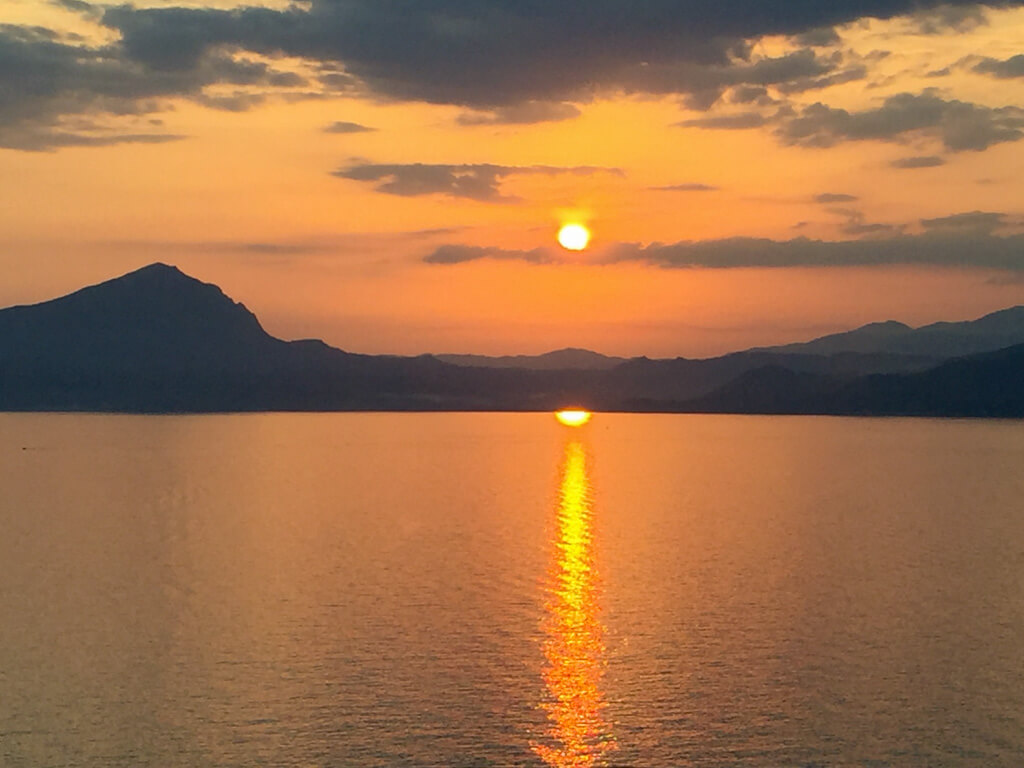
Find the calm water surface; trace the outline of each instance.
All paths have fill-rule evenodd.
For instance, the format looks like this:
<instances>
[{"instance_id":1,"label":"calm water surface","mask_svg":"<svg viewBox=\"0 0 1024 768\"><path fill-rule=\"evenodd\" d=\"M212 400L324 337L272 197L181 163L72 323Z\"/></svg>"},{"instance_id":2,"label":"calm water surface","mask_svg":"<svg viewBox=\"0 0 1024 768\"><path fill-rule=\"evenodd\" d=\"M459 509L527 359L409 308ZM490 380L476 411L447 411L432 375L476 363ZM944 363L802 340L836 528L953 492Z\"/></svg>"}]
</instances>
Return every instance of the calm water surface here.
<instances>
[{"instance_id":1,"label":"calm water surface","mask_svg":"<svg viewBox=\"0 0 1024 768\"><path fill-rule=\"evenodd\" d=\"M549 414L367 414L158 417L0 414L0 766L424 766L1024 766L1024 423L1005 422L696 416L599 415L583 430L561 428Z\"/></svg>"}]
</instances>

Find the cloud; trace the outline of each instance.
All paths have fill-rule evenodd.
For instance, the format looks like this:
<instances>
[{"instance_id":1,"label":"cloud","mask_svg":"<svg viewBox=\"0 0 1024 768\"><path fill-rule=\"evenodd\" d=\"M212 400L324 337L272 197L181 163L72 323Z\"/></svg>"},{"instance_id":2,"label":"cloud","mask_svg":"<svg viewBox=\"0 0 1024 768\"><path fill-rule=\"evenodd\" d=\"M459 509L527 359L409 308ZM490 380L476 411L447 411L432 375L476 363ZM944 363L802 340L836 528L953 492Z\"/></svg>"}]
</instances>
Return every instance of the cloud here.
<instances>
[{"instance_id":1,"label":"cloud","mask_svg":"<svg viewBox=\"0 0 1024 768\"><path fill-rule=\"evenodd\" d=\"M951 234L973 234L990 235L1007 225L1005 213L974 211L956 214L948 216L921 220L921 224L927 232L931 232Z\"/></svg>"},{"instance_id":2,"label":"cloud","mask_svg":"<svg viewBox=\"0 0 1024 768\"><path fill-rule=\"evenodd\" d=\"M344 93L454 105L468 109L458 120L463 124L527 124L575 117L580 104L608 94L679 95L690 108L709 109L729 91L736 103L768 105L767 86L784 93L806 92L865 77L871 63L846 52L828 50L838 42L834 28L867 16L882 19L911 15L923 27L960 30L984 17L970 0L841 0L781 3L776 0L745 0L741 7L715 0L644 0L563 0L559 2L440 0L305 0L277 8L258 5L229 7L98 5L78 0L55 0L64 7L94 17L117 37L107 44L93 47L29 27L0 26L0 134L18 123L20 136L38 127L37 144L67 116L101 114L113 117L153 112L170 98L186 98L220 109L242 110L261 103L273 89L308 88L295 99ZM980 148L1017 138L1017 112L963 105L964 114L932 129L951 147ZM816 146L853 135L833 125L842 118L813 112L803 117L830 120L825 128L782 133L791 144ZM802 48L776 56L765 55L752 43L765 35L783 35ZM317 72L311 85L297 72L279 71L262 60L294 56ZM758 127L753 116L723 118L699 127ZM219 86L243 86L256 90L224 94L207 90ZM991 0L991 7L1021 6L1024 0ZM26 141L0 138L0 146L16 146ZM960 137L953 124L969 122Z\"/></svg>"},{"instance_id":3,"label":"cloud","mask_svg":"<svg viewBox=\"0 0 1024 768\"><path fill-rule=\"evenodd\" d=\"M985 281L987 285L1002 286L1013 286L1024 285L1024 273L1001 273L990 277Z\"/></svg>"},{"instance_id":4,"label":"cloud","mask_svg":"<svg viewBox=\"0 0 1024 768\"><path fill-rule=\"evenodd\" d=\"M350 134L376 131L377 129L353 122L337 121L325 126L323 131L327 133L340 134Z\"/></svg>"},{"instance_id":5,"label":"cloud","mask_svg":"<svg viewBox=\"0 0 1024 768\"><path fill-rule=\"evenodd\" d=\"M337 169L331 174L342 179L376 183L375 191L400 196L415 196L439 194L485 202L514 202L516 198L502 195L500 189L502 181L509 176L538 174L547 175L567 174L578 175L590 175L598 173L622 174L618 169L587 166L569 167L541 166L507 166L488 164L416 164L357 164Z\"/></svg>"},{"instance_id":6,"label":"cloud","mask_svg":"<svg viewBox=\"0 0 1024 768\"><path fill-rule=\"evenodd\" d=\"M520 250L452 244L446 244L440 246L422 259L425 263L443 265L451 265L484 259L513 260L520 260L538 264L552 262L550 252L546 249L538 248L530 250Z\"/></svg>"},{"instance_id":7,"label":"cloud","mask_svg":"<svg viewBox=\"0 0 1024 768\"><path fill-rule=\"evenodd\" d=\"M834 71L818 77L803 77L782 82L777 85L778 90L784 94L790 94L801 93L812 90L822 90L832 86L866 79L868 75L867 65L859 64L858 65Z\"/></svg>"},{"instance_id":8,"label":"cloud","mask_svg":"<svg viewBox=\"0 0 1024 768\"><path fill-rule=\"evenodd\" d=\"M745 130L764 126L770 122L770 118L760 113L754 112L741 112L739 113L716 115L685 120L674 124L679 127L692 127L708 129Z\"/></svg>"},{"instance_id":9,"label":"cloud","mask_svg":"<svg viewBox=\"0 0 1024 768\"><path fill-rule=\"evenodd\" d=\"M853 195L840 193L822 193L814 196L814 202L824 204L851 202L857 201L859 198Z\"/></svg>"},{"instance_id":10,"label":"cloud","mask_svg":"<svg viewBox=\"0 0 1024 768\"><path fill-rule=\"evenodd\" d=\"M833 267L911 265L1024 271L1024 235L1002 237L976 232L943 229L916 235L900 235L883 239L824 241L799 238L786 241L752 238L741 238L668 244L621 244L609 254L609 262L637 261L668 268L740 268Z\"/></svg>"},{"instance_id":11,"label":"cloud","mask_svg":"<svg viewBox=\"0 0 1024 768\"><path fill-rule=\"evenodd\" d=\"M1010 226L1004 213L970 212L921 221L924 231L920 234L897 233L902 227L886 224L890 237L828 241L799 237L787 240L742 237L714 240L648 244L620 243L605 250L599 265L638 262L662 268L703 268L712 269L818 267L913 266L996 270L1024 274L1024 234L998 235L995 231L1004 226ZM433 264L457 264L485 258L515 259L538 264L558 261L541 248L531 251L457 245L442 245L423 260Z\"/></svg>"},{"instance_id":12,"label":"cloud","mask_svg":"<svg viewBox=\"0 0 1024 768\"><path fill-rule=\"evenodd\" d=\"M943 4L933 8L922 10L913 15L912 22L918 34L931 35L944 34L951 31L961 33L968 32L989 23L984 8L979 4L969 4Z\"/></svg>"},{"instance_id":13,"label":"cloud","mask_svg":"<svg viewBox=\"0 0 1024 768\"><path fill-rule=\"evenodd\" d=\"M915 169L936 167L944 165L945 161L941 156L914 156L902 158L893 161L889 164L894 168L903 169Z\"/></svg>"},{"instance_id":14,"label":"cloud","mask_svg":"<svg viewBox=\"0 0 1024 768\"><path fill-rule=\"evenodd\" d=\"M210 94L200 93L193 96L193 101L209 108L232 112L245 112L261 104L266 100L263 94L240 91L228 94Z\"/></svg>"},{"instance_id":15,"label":"cloud","mask_svg":"<svg viewBox=\"0 0 1024 768\"><path fill-rule=\"evenodd\" d=\"M841 42L841 38L833 27L823 27L812 29L794 36L794 42L803 47L827 47L837 45Z\"/></svg>"},{"instance_id":16,"label":"cloud","mask_svg":"<svg viewBox=\"0 0 1024 768\"><path fill-rule=\"evenodd\" d=\"M701 183L684 183L680 184L651 187L650 189L657 191L670 191L697 192L716 191L720 189L719 187Z\"/></svg>"},{"instance_id":17,"label":"cloud","mask_svg":"<svg viewBox=\"0 0 1024 768\"><path fill-rule=\"evenodd\" d=\"M559 2L436 0L414 4L399 0L310 0L281 9L248 6L231 9L116 6L104 11L103 23L121 33L123 49L129 57L159 71L191 69L206 52L227 46L263 54L281 54L336 64L374 93L390 98L422 100L487 110L530 102L584 101L601 91L695 94L742 83L762 84L825 76L841 65L815 55L810 47L835 44L833 27L868 16L884 19L941 7L931 24L949 27L977 14L976 4L962 0L842 0L780 3L776 0L748 0L740 7L717 0L648 0L640 4L623 0L566 0ZM775 60L751 60L747 41L766 35L788 35L809 49ZM994 5L1020 5L1019 0L995 0Z\"/></svg>"},{"instance_id":18,"label":"cloud","mask_svg":"<svg viewBox=\"0 0 1024 768\"><path fill-rule=\"evenodd\" d=\"M162 109L165 98L185 97L208 106L238 111L259 102L260 95L248 92L218 94L204 90L211 85L271 88L296 85L305 81L294 73L278 71L266 63L215 52L206 54L188 71L153 71L125 57L117 45L89 46L66 41L50 29L0 24L0 147L27 150L44 150L70 146L106 146L119 143L164 142L182 138L172 134L141 134L136 128L127 130L117 127L133 118ZM89 130L82 130L83 120L68 121L68 116L89 116Z\"/></svg>"},{"instance_id":19,"label":"cloud","mask_svg":"<svg viewBox=\"0 0 1024 768\"><path fill-rule=\"evenodd\" d=\"M754 104L765 106L775 104L776 100L771 97L766 87L758 85L741 85L732 89L728 100L736 104Z\"/></svg>"},{"instance_id":20,"label":"cloud","mask_svg":"<svg viewBox=\"0 0 1024 768\"><path fill-rule=\"evenodd\" d=\"M868 222L863 212L857 209L845 208L831 208L829 212L843 217L847 220L840 227L841 233L855 237L889 237L902 233L904 227L900 225L872 222Z\"/></svg>"},{"instance_id":21,"label":"cloud","mask_svg":"<svg viewBox=\"0 0 1024 768\"><path fill-rule=\"evenodd\" d=\"M1019 54L1003 60L986 57L978 59L972 68L972 71L1002 79L1024 77L1024 54Z\"/></svg>"},{"instance_id":22,"label":"cloud","mask_svg":"<svg viewBox=\"0 0 1024 768\"><path fill-rule=\"evenodd\" d=\"M475 112L463 113L457 117L457 123L465 126L488 125L520 125L562 121L576 118L581 114L580 110L572 104L557 102L528 101L520 104L498 107L488 112Z\"/></svg>"},{"instance_id":23,"label":"cloud","mask_svg":"<svg viewBox=\"0 0 1024 768\"><path fill-rule=\"evenodd\" d=\"M823 57L809 47L776 57L765 57L752 61L734 60L725 65L705 65L679 64L657 68L646 67L640 74L640 82L630 88L634 90L685 94L684 103L690 109L707 110L720 100L726 89L731 88L741 99L752 94L746 89L773 86L780 89L792 88L793 92L824 88L850 78L841 69L843 58L841 53ZM756 100L761 103L775 103L771 98L765 97Z\"/></svg>"},{"instance_id":24,"label":"cloud","mask_svg":"<svg viewBox=\"0 0 1024 768\"><path fill-rule=\"evenodd\" d=\"M53 5L94 20L97 20L102 17L102 7L80 0L50 0L51 4Z\"/></svg>"},{"instance_id":25,"label":"cloud","mask_svg":"<svg viewBox=\"0 0 1024 768\"><path fill-rule=\"evenodd\" d=\"M102 135L94 135L56 130L43 131L34 130L21 133L14 131L0 134L0 146L28 151L47 151L61 148L80 147L103 147L124 144L161 144L186 139L185 135L171 134L141 134L110 132Z\"/></svg>"},{"instance_id":26,"label":"cloud","mask_svg":"<svg viewBox=\"0 0 1024 768\"><path fill-rule=\"evenodd\" d=\"M777 135L784 144L807 147L829 147L842 142L865 140L900 141L916 136L930 137L940 141L948 151L983 150L998 143L1019 141L1024 135L1024 109L1014 106L992 108L956 100L944 100L931 89L921 94L904 93L888 97L880 108L851 112L817 103L782 121L777 130Z\"/></svg>"}]
</instances>

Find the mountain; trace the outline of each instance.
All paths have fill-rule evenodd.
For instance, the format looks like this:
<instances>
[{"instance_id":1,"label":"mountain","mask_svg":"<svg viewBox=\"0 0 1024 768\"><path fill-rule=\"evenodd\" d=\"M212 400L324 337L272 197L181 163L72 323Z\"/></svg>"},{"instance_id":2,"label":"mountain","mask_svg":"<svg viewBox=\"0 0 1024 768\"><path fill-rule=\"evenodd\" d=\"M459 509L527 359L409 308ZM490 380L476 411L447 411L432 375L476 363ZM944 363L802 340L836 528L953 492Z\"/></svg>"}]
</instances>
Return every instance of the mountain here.
<instances>
[{"instance_id":1,"label":"mountain","mask_svg":"<svg viewBox=\"0 0 1024 768\"><path fill-rule=\"evenodd\" d=\"M516 368L539 370L606 370L625 362L624 358L610 357L589 350L577 348L567 348L533 356L525 355L495 357L480 355L439 354L434 357L444 362L465 367Z\"/></svg>"},{"instance_id":2,"label":"mountain","mask_svg":"<svg viewBox=\"0 0 1024 768\"><path fill-rule=\"evenodd\" d=\"M0 360L19 371L46 368L96 372L157 367L172 370L196 364L221 369L259 361L283 348L284 343L267 334L251 311L227 298L218 287L200 282L170 266L158 263L120 277L41 304L0 309Z\"/></svg>"},{"instance_id":3,"label":"mountain","mask_svg":"<svg viewBox=\"0 0 1024 768\"><path fill-rule=\"evenodd\" d=\"M287 410L550 410L570 404L606 411L658 410L787 413L903 413L973 415L1013 415L1019 398L1020 348L942 363L946 355L871 351L878 343L826 355L827 344L750 351L701 360L615 359L571 348L531 358L509 358L499 365L458 365L433 356L405 357L352 354L315 340L283 341L268 334L250 310L226 296L217 286L201 282L168 265L156 264L45 303L0 309L0 410L71 410L161 412ZM1019 307L967 324L939 324L916 330L884 323L851 332L847 337L882 339L925 331L936 338L991 339L1015 334Z\"/></svg>"},{"instance_id":4,"label":"mountain","mask_svg":"<svg viewBox=\"0 0 1024 768\"><path fill-rule=\"evenodd\" d=\"M632 359L608 371L599 384L599 391L607 395L609 399L630 408L638 401L682 401L703 396L750 371L770 365L780 366L792 371L846 377L880 373L909 372L927 369L940 362L934 358L905 355L848 353L832 355L793 354L750 351L730 354L715 358L653 360L645 358Z\"/></svg>"},{"instance_id":5,"label":"mountain","mask_svg":"<svg viewBox=\"0 0 1024 768\"><path fill-rule=\"evenodd\" d=\"M908 374L880 374L843 379L839 377L793 371L778 365L770 365L746 373L707 396L689 402L676 404L675 410L732 413L993 417L1024 418L1024 343L1000 350L951 360L926 371Z\"/></svg>"},{"instance_id":6,"label":"mountain","mask_svg":"<svg viewBox=\"0 0 1024 768\"><path fill-rule=\"evenodd\" d=\"M1024 342L1024 306L1018 306L992 313L976 320L960 322L940 322L916 328L894 321L869 324L851 331L829 335L806 342L752 350L760 352L829 355L845 353L913 355L941 359L946 359L997 350Z\"/></svg>"},{"instance_id":7,"label":"mountain","mask_svg":"<svg viewBox=\"0 0 1024 768\"><path fill-rule=\"evenodd\" d=\"M314 340L287 342L268 335L251 312L226 296L218 287L201 282L168 265L157 264L48 302L0 310L0 410L195 411L529 407L534 400L547 407L545 382L526 387L502 379L501 372L454 367L427 356L411 358L349 354ZM551 397L563 396L555 381Z\"/></svg>"}]
</instances>

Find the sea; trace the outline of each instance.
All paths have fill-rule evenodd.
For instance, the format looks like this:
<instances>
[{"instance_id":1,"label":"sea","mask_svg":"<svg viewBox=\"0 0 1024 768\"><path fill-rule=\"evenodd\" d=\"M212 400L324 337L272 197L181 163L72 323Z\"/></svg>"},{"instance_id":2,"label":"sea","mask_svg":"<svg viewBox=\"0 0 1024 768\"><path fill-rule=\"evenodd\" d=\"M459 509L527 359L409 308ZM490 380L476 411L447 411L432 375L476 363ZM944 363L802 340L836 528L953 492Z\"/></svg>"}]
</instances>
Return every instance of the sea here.
<instances>
[{"instance_id":1,"label":"sea","mask_svg":"<svg viewBox=\"0 0 1024 768\"><path fill-rule=\"evenodd\" d=\"M0 763L4 768L77 767L329 766L343 768L532 766L984 768L1024 765L1024 423L1016 421L598 414L584 428L565 428L549 414L347 414L172 415L0 414Z\"/></svg>"}]
</instances>

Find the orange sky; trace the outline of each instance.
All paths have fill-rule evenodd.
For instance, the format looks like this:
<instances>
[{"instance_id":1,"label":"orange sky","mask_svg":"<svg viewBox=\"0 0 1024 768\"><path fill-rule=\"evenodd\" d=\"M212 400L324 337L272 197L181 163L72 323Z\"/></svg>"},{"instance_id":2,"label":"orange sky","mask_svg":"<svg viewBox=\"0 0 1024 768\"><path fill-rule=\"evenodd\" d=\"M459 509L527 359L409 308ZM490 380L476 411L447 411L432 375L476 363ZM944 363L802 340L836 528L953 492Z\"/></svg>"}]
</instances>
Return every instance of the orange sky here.
<instances>
[{"instance_id":1,"label":"orange sky","mask_svg":"<svg viewBox=\"0 0 1024 768\"><path fill-rule=\"evenodd\" d=\"M308 56L276 56L231 45L222 55L306 78L302 86L216 83L133 100L131 111L94 95L70 68L58 96L26 92L23 103L0 107L0 271L0 305L40 301L158 260L174 264L246 303L273 333L288 338L316 336L350 351L416 354L423 352L533 353L574 344L618 355L703 356L761 344L799 340L883 318L917 323L968 318L1024 301L1024 252L1019 265L928 256L912 264L787 265L786 254L735 266L673 264L623 253L621 244L701 242L735 238L845 240L907 238L908 252L931 225L935 239L953 232L968 251L973 239L1013 238L1024 229L1024 146L1013 132L1024 126L1024 59L1016 77L1012 57L1024 53L1024 10L993 11L927 31L918 17L840 25L836 42L814 49L814 55L849 76L805 90L796 77L769 85L762 103L742 103L734 87L709 107L692 105L684 92L646 92L610 85L563 100L580 113L571 119L517 124L463 125L488 113L477 103L428 103L368 86L328 95L310 85L323 62ZM58 37L62 46L120 46L118 30L51 4L7 0L0 14L9 29L38 25L85 38ZM451 166L486 190L467 197L434 171L414 191L405 177L416 165ZM559 223L584 220L593 228L593 247L580 256L559 250L553 242ZM804 43L778 35L751 39L748 65L800 51ZM815 123L810 147L793 142L805 110L817 103L846 113ZM486 257L453 264L424 263L438 247L454 245L489 249ZM65 135L105 138L102 146L45 146L57 128ZM899 93L930 98L897 115L882 110ZM998 219L921 223L970 212L1002 214ZM324 132L338 120L373 129L360 132ZM478 164L506 168L494 178L463 167ZM136 144L139 135L173 134L175 140ZM729 119L755 120L763 124L743 129L726 128ZM906 158L931 158L917 169L892 166ZM262 95L265 100L242 110L239 94ZM981 58L1003 64L1000 77L986 72ZM527 259L536 248L546 249L542 264ZM931 107L946 111L928 124ZM191 3L197 9L234 4ZM131 65L148 77L164 74ZM657 189L682 185L709 189Z\"/></svg>"}]
</instances>

